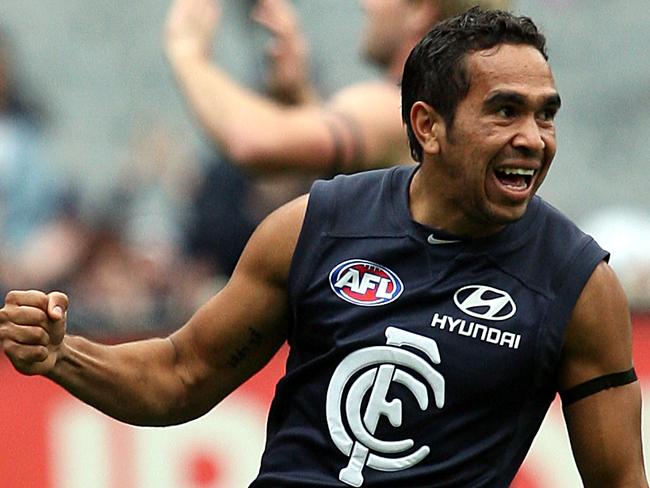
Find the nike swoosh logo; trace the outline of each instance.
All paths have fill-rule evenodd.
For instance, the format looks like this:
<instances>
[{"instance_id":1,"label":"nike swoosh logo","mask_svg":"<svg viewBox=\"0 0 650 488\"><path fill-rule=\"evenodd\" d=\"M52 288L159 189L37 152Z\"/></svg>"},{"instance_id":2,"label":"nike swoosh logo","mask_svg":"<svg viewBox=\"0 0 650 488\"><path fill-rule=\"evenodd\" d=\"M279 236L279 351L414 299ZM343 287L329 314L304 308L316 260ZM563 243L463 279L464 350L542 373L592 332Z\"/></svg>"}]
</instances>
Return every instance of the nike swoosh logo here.
<instances>
[{"instance_id":1,"label":"nike swoosh logo","mask_svg":"<svg viewBox=\"0 0 650 488\"><path fill-rule=\"evenodd\" d=\"M458 243L463 242L460 240L448 240L440 239L436 238L433 234L431 234L427 237L427 241L429 244L436 245L440 245Z\"/></svg>"}]
</instances>

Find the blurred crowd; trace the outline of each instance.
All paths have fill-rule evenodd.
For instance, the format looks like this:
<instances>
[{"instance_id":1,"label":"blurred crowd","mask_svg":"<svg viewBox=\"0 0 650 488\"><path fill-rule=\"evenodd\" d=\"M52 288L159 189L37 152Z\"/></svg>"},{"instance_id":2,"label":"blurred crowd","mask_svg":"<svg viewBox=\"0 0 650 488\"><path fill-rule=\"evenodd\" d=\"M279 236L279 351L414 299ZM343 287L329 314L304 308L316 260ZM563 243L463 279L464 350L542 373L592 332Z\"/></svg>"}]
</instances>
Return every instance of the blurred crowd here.
<instances>
[{"instance_id":1,"label":"blurred crowd","mask_svg":"<svg viewBox=\"0 0 650 488\"><path fill-rule=\"evenodd\" d=\"M121 175L105 201L89 208L84 203L78 188L63 181L43 142L43 134L48 123L47 101L40 100L15 78L11 45L6 32L0 36L0 231L2 238L0 249L0 286L2 293L17 288L62 289L74 296L70 316L70 328L97 335L140 334L177 326L196 306L221 285L249 231L243 228L241 236L236 236L222 264L211 240L220 232L213 219L204 219L205 214L215 216L209 208L211 191L206 188L210 179L221 179L213 170L206 175L197 154L180 141L165 127L152 122L134 134L131 151L120 165ZM230 178L229 195L221 194L223 205L245 196L236 183L241 176L235 174ZM219 226L231 230L240 226L234 220L241 218L223 209ZM226 173L228 167L217 162L214 167Z\"/></svg>"},{"instance_id":2,"label":"blurred crowd","mask_svg":"<svg viewBox=\"0 0 650 488\"><path fill-rule=\"evenodd\" d=\"M4 292L17 288L62 289L74 296L71 311L71 328L81 327L93 334L137 333L133 328L134 324L147 329L164 329L188 314L200 298L218 285L216 264L200 258L186 240L186 230L191 214L199 211L195 199L201 181L196 156L172 139L163 127L150 124L134 135L131 151L121 164L122 174L104 203L90 208L83 204L79 189L62 177L45 144L43 135L48 125L47 102L38 99L16 80L10 42L5 33L0 36L0 229L3 239L0 248L0 286Z\"/></svg>"}]
</instances>

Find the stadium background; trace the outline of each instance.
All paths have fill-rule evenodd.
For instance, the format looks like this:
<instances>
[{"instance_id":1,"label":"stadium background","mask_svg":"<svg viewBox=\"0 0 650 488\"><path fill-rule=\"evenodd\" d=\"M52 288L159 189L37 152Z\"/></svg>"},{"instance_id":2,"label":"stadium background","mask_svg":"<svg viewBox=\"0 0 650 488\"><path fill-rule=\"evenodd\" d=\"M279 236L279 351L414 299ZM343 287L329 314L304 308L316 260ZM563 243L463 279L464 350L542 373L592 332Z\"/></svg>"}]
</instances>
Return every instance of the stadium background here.
<instances>
[{"instance_id":1,"label":"stadium background","mask_svg":"<svg viewBox=\"0 0 650 488\"><path fill-rule=\"evenodd\" d=\"M113 211L116 184L140 157L178 159L199 175L212 149L186 111L165 62L161 46L162 28L168 3L159 1L50 0L43 2L4 0L0 3L0 29L9 36L17 79L46 109L47 121L42 130L45 165L59 184L75 189L79 214L86 219ZM634 311L635 357L642 380L648 386L650 338L650 216L649 167L650 143L650 65L648 57L650 11L645 0L518 0L516 10L533 17L547 33L552 64L564 105L558 121L559 150L555 165L541 193L590 232L613 253L612 265L618 270ZM263 440L266 409L282 367L283 351L263 372L202 420L170 429L137 429L113 422L64 394L60 389L39 378L27 380L12 372L6 360L0 360L0 486L23 488L237 488L245 486L256 471ZM356 80L377 76L373 69L361 63L356 49L362 13L356 2L348 0L295 0L312 46L312 71L323 94ZM253 87L260 86L263 70L262 46L267 36L246 20L247 0L224 0L223 32L215 42L217 59L238 79ZM580 487L558 406L553 405L516 486L520 488ZM157 332L154 319L140 330L100 321L85 325L81 319L73 329L109 342ZM148 221L159 222L152 230L168 238L183 227L167 228L164 223L180 215L162 206L148 209ZM646 447L650 439L650 393L645 386L644 435ZM2 288L23 282L16 275L3 278ZM218 288L218 276L206 288ZM172 167L168 174L178 175L179 167Z\"/></svg>"}]
</instances>

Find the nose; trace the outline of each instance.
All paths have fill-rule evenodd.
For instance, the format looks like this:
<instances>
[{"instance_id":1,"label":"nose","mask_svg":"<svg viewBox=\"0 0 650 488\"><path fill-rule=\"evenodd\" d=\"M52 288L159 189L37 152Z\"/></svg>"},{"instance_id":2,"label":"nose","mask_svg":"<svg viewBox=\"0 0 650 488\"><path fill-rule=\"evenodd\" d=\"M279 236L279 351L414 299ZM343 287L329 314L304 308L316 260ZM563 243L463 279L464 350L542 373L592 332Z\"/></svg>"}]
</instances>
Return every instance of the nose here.
<instances>
[{"instance_id":1,"label":"nose","mask_svg":"<svg viewBox=\"0 0 650 488\"><path fill-rule=\"evenodd\" d=\"M513 147L535 154L541 155L546 147L546 143L542 135L542 133L534 115L531 114L530 116L522 118L521 123L512 141Z\"/></svg>"}]
</instances>

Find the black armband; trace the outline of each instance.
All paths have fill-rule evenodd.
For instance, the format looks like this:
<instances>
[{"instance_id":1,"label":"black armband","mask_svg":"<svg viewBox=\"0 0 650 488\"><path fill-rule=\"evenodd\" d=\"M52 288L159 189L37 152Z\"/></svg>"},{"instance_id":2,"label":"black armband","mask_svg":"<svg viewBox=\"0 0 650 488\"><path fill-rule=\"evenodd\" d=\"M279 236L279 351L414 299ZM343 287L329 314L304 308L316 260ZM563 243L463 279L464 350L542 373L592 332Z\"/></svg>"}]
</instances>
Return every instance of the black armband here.
<instances>
[{"instance_id":1,"label":"black armband","mask_svg":"<svg viewBox=\"0 0 650 488\"><path fill-rule=\"evenodd\" d=\"M331 166L329 171L331 178L342 172L345 158L345 150L342 136L334 121L326 121L331 136L333 141L334 149Z\"/></svg>"},{"instance_id":2,"label":"black armband","mask_svg":"<svg viewBox=\"0 0 650 488\"><path fill-rule=\"evenodd\" d=\"M607 389L625 385L637 381L637 376L633 367L626 371L604 375L587 381L561 392L560 392L563 408L573 403L586 397Z\"/></svg>"},{"instance_id":3,"label":"black armband","mask_svg":"<svg viewBox=\"0 0 650 488\"><path fill-rule=\"evenodd\" d=\"M362 142L362 132L357 121L347 114L339 112L333 112L333 114L340 123L342 127L338 127L336 122L332 120L326 120L327 125L333 140L334 148L334 153L330 170L331 176L335 176L340 173L344 172L348 160L353 161L357 163L365 157ZM342 133L342 129L346 129L351 135L352 144L349 148L345 147L344 138ZM351 150L351 155L347 155L347 149Z\"/></svg>"}]
</instances>

